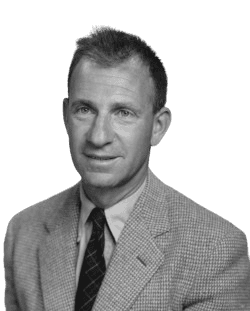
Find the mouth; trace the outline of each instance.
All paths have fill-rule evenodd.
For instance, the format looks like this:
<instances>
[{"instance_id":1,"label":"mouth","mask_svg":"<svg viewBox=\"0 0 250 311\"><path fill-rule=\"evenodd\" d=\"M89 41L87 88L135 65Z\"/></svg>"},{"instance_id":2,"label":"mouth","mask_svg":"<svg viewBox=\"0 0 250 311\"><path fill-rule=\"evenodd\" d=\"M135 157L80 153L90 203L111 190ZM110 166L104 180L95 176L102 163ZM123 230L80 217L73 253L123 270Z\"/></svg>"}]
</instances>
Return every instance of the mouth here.
<instances>
[{"instance_id":1,"label":"mouth","mask_svg":"<svg viewBox=\"0 0 250 311\"><path fill-rule=\"evenodd\" d=\"M99 161L108 161L116 159L116 157L112 156L105 156L89 155L85 155L90 159L91 159Z\"/></svg>"}]
</instances>

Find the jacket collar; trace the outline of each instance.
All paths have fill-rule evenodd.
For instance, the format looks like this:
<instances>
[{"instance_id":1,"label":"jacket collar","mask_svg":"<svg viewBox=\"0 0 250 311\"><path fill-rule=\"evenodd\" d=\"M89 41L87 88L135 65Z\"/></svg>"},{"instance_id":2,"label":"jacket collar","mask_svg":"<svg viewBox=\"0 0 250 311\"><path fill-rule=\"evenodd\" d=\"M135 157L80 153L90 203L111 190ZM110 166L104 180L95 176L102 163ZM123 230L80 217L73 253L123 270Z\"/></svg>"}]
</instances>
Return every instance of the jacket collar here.
<instances>
[{"instance_id":1,"label":"jacket collar","mask_svg":"<svg viewBox=\"0 0 250 311\"><path fill-rule=\"evenodd\" d=\"M45 227L49 234L46 235L45 239L41 245L39 256L40 261L41 283L45 307L46 310L73 310L76 288L75 271L77 255L77 229L79 214L80 203L79 194L79 184L59 195L60 200L55 200L52 213Z\"/></svg>"},{"instance_id":2,"label":"jacket collar","mask_svg":"<svg viewBox=\"0 0 250 311\"><path fill-rule=\"evenodd\" d=\"M118 240L116 247L94 306L93 310L126 310L132 303L135 298L163 262L164 256L161 249L160 239L156 238L167 233L170 228L168 220L168 210L166 206L167 197L171 191L155 177L151 171L149 171L146 185L133 210ZM77 237L80 201L80 182L65 194L62 200L58 201L58 205L54 207L55 211L51 215L49 220L44 226L49 233L40 249L41 280L46 310L60 309L63 310L73 310L76 290L75 270L77 258Z\"/></svg>"},{"instance_id":3,"label":"jacket collar","mask_svg":"<svg viewBox=\"0 0 250 311\"><path fill-rule=\"evenodd\" d=\"M101 287L98 294L93 310L101 310L105 311L120 310L128 310L137 296L146 284L152 277L164 261L164 257L162 247L166 244L168 236L166 235L170 228L167 215L168 211L166 204L166 197L168 194L168 189L149 171L147 183L143 192L136 204L120 236L110 263Z\"/></svg>"}]
</instances>

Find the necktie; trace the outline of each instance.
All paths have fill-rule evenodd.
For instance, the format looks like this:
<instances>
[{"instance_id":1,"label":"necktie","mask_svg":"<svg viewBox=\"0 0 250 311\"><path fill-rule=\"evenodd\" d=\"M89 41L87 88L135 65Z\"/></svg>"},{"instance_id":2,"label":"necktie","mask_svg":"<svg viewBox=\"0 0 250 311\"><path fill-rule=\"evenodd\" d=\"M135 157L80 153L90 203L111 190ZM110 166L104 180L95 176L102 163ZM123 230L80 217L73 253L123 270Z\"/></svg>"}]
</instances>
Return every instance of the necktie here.
<instances>
[{"instance_id":1,"label":"necktie","mask_svg":"<svg viewBox=\"0 0 250 311\"><path fill-rule=\"evenodd\" d=\"M104 258L103 254L104 248L104 225L106 220L104 210L96 207L92 211L90 214L89 219L93 223L92 233L86 249L84 258L80 274L76 296L75 301L75 311L87 311L91 310L105 274L106 267Z\"/></svg>"}]
</instances>

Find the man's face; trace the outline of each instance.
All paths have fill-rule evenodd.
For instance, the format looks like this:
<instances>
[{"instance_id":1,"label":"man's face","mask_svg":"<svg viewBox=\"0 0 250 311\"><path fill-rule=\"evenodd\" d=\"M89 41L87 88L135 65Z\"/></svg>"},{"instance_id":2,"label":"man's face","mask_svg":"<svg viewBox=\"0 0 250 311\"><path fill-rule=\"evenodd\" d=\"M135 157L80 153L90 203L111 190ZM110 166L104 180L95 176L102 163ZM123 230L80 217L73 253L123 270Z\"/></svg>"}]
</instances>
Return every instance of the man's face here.
<instances>
[{"instance_id":1,"label":"man's face","mask_svg":"<svg viewBox=\"0 0 250 311\"><path fill-rule=\"evenodd\" d=\"M127 185L131 188L137 186L146 176L153 131L155 122L155 117L152 112L153 83L146 68L134 60L127 61L113 68L104 68L91 61L82 59L74 69L70 84L69 99L64 99L64 117L69 139L71 153L74 164L82 179L84 184L92 187L111 188Z\"/></svg>"}]
</instances>

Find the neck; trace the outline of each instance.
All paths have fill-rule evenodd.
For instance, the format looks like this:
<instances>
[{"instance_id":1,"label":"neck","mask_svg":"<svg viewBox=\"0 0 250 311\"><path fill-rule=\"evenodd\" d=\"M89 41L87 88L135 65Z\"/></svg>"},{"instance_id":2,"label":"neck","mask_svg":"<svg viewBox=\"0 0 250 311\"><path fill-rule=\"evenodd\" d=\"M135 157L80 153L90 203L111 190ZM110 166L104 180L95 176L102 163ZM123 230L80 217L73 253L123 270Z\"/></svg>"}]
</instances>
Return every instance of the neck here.
<instances>
[{"instance_id":1,"label":"neck","mask_svg":"<svg viewBox=\"0 0 250 311\"><path fill-rule=\"evenodd\" d=\"M85 185L82 181L82 185L86 195L92 203L93 202L96 206L100 207L104 208L104 209L114 205L121 201L130 196L138 190L143 183L145 179L147 176L147 174L137 182L130 182L125 184L118 187L110 188L102 188L92 187L89 185Z\"/></svg>"}]
</instances>

